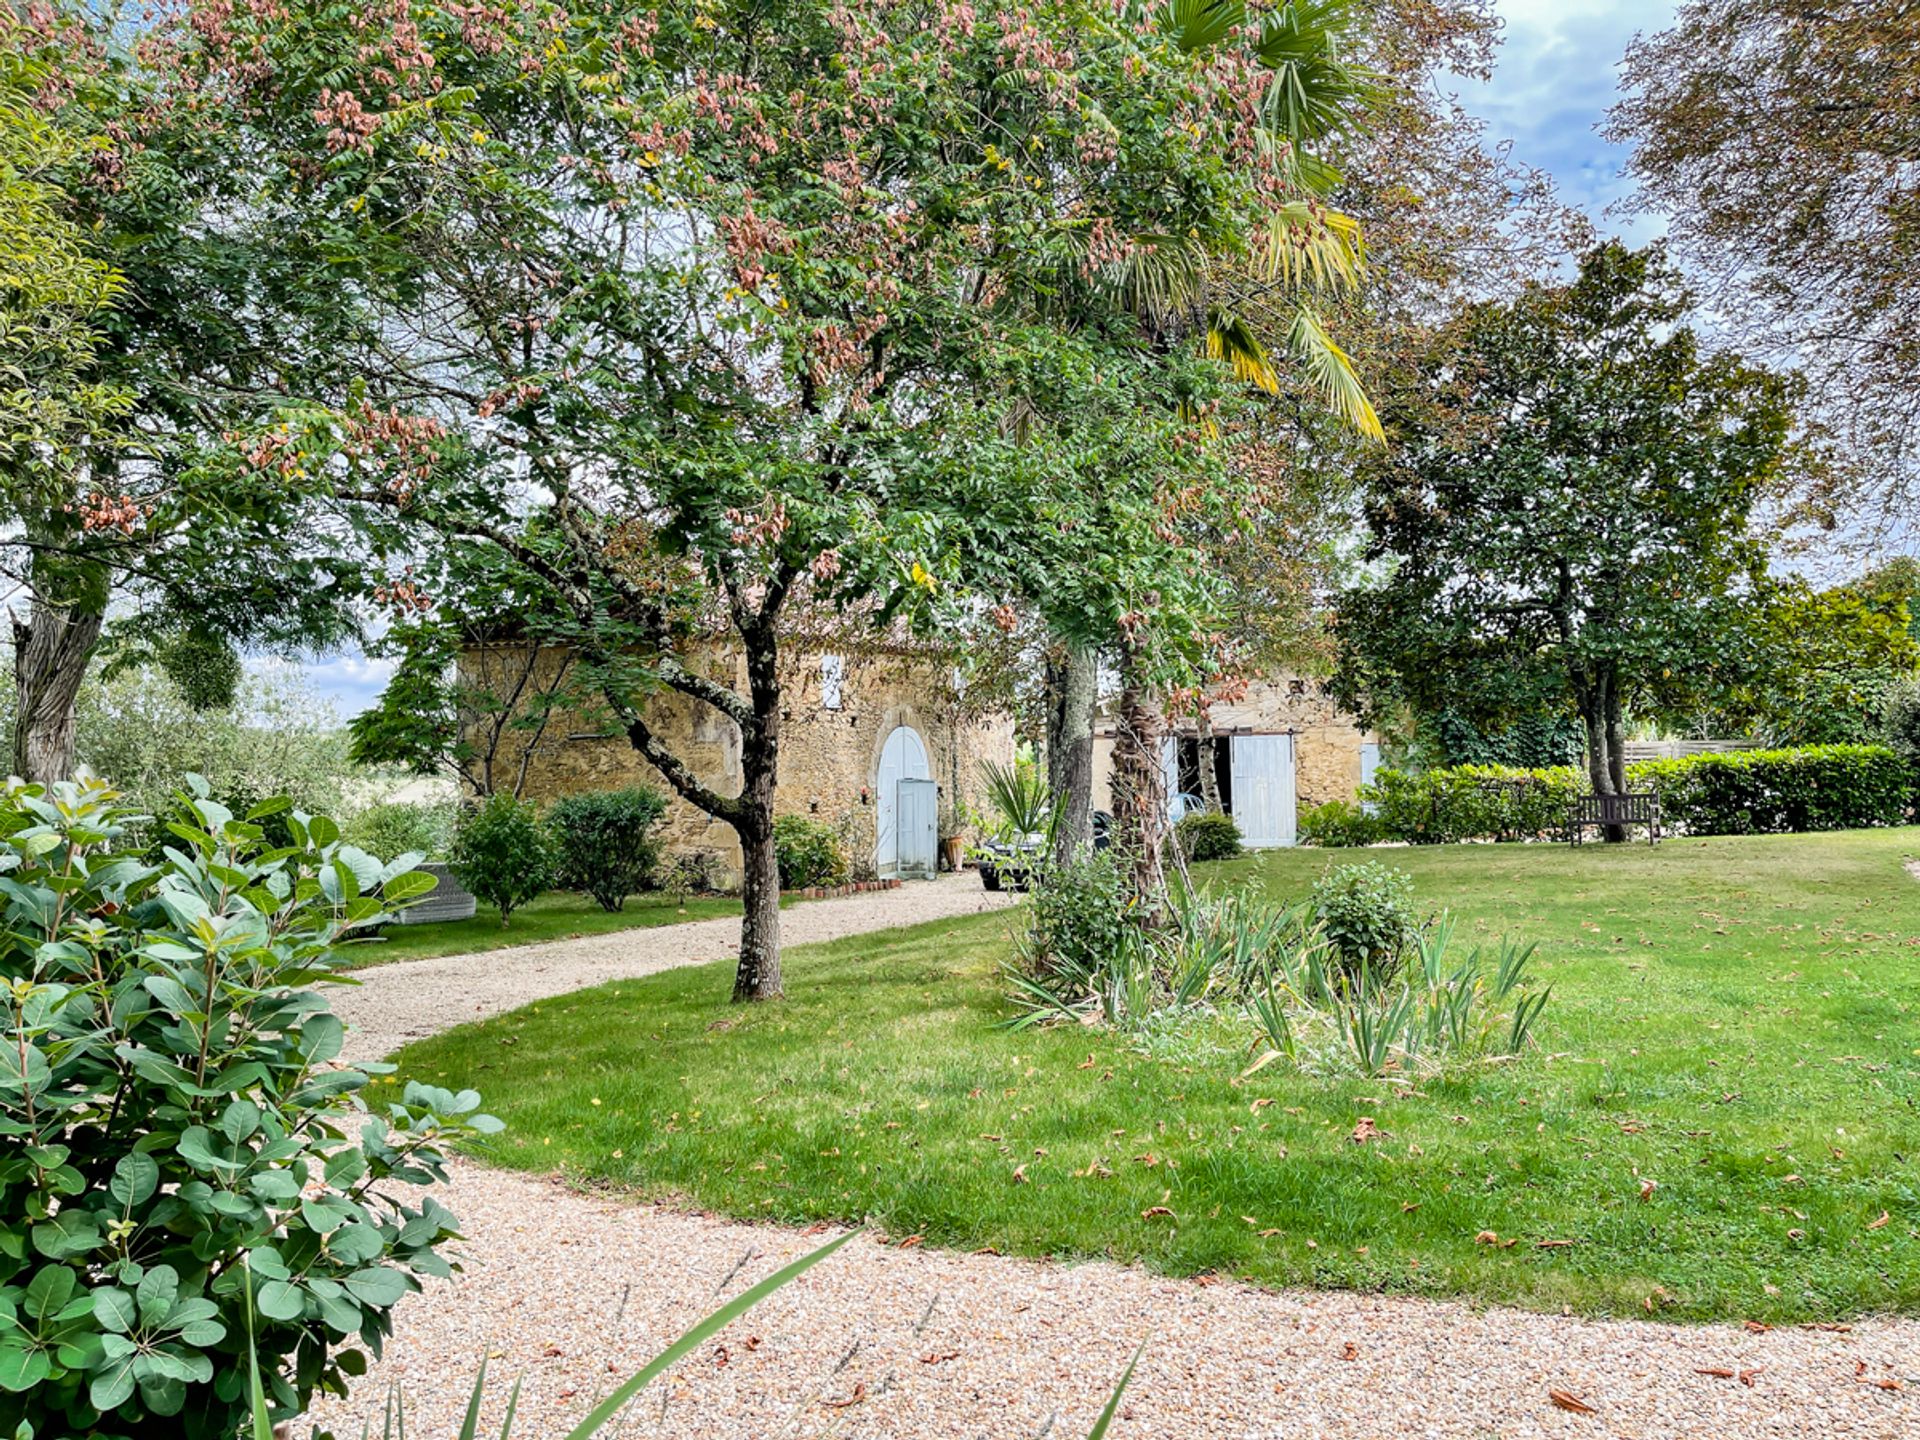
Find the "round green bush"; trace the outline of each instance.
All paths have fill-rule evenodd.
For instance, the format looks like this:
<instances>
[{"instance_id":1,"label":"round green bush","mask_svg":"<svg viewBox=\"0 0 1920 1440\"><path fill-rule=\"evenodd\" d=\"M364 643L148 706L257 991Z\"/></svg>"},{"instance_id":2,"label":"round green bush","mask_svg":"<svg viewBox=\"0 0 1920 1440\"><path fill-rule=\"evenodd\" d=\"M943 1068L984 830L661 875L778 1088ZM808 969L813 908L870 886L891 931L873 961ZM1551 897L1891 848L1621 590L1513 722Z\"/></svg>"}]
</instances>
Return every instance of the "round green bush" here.
<instances>
[{"instance_id":1,"label":"round green bush","mask_svg":"<svg viewBox=\"0 0 1920 1440\"><path fill-rule=\"evenodd\" d=\"M1330 868L1315 884L1311 894L1312 911L1339 969L1351 981L1363 978L1370 986L1390 979L1398 972L1418 937L1422 924L1413 906L1413 879L1404 871L1371 862Z\"/></svg>"},{"instance_id":2,"label":"round green bush","mask_svg":"<svg viewBox=\"0 0 1920 1440\"><path fill-rule=\"evenodd\" d=\"M456 827L449 857L453 873L479 901L498 910L505 927L513 910L551 887L556 869L553 845L533 806L503 792L489 797L480 807L462 816Z\"/></svg>"},{"instance_id":3,"label":"round green bush","mask_svg":"<svg viewBox=\"0 0 1920 1440\"><path fill-rule=\"evenodd\" d=\"M1242 853L1243 843L1241 832L1232 816L1217 812L1196 812L1183 817L1175 826L1176 838L1185 856L1191 861L1212 861L1232 858Z\"/></svg>"},{"instance_id":4,"label":"round green bush","mask_svg":"<svg viewBox=\"0 0 1920 1440\"><path fill-rule=\"evenodd\" d=\"M849 862L845 849L833 828L823 822L802 815L781 815L774 821L774 841L782 888L793 889L838 885L845 881L849 872Z\"/></svg>"},{"instance_id":5,"label":"round green bush","mask_svg":"<svg viewBox=\"0 0 1920 1440\"><path fill-rule=\"evenodd\" d=\"M569 796L553 805L546 820L556 849L559 887L588 893L607 912L622 910L626 896L653 886L660 863L660 847L651 832L665 814L666 803L661 793L645 787Z\"/></svg>"}]
</instances>

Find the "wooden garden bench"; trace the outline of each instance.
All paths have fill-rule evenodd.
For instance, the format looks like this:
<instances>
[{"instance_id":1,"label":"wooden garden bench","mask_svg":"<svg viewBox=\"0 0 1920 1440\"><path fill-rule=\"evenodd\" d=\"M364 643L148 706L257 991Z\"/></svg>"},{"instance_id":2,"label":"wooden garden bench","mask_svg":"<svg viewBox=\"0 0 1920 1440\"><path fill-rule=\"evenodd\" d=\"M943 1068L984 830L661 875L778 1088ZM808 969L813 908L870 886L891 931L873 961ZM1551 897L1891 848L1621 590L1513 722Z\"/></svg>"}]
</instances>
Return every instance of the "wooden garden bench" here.
<instances>
[{"instance_id":1,"label":"wooden garden bench","mask_svg":"<svg viewBox=\"0 0 1920 1440\"><path fill-rule=\"evenodd\" d=\"M1661 818L1659 799L1654 792L1632 792L1612 795L1587 794L1576 799L1568 820L1569 843L1580 844L1585 827L1607 828L1640 825L1648 827L1650 845L1659 843Z\"/></svg>"}]
</instances>

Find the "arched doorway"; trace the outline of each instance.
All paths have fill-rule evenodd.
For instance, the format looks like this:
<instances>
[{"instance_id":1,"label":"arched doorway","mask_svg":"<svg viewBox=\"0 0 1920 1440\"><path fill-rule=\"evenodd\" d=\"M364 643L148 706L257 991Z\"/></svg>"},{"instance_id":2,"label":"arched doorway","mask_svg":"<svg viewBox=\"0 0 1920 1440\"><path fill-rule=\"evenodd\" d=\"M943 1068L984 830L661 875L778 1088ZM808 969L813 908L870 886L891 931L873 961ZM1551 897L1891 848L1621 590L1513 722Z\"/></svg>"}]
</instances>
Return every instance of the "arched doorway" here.
<instances>
[{"instance_id":1,"label":"arched doorway","mask_svg":"<svg viewBox=\"0 0 1920 1440\"><path fill-rule=\"evenodd\" d=\"M876 871L883 878L908 875L932 877L938 815L932 813L935 792L926 742L910 725L894 727L883 744L876 775Z\"/></svg>"}]
</instances>

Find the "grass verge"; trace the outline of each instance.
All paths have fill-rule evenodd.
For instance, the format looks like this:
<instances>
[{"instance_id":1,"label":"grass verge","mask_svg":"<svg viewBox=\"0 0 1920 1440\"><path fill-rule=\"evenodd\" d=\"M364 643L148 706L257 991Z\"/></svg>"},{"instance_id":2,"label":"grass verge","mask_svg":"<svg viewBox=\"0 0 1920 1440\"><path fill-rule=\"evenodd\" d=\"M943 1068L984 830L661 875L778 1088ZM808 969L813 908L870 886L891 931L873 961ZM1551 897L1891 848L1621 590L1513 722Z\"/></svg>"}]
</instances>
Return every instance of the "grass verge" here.
<instances>
[{"instance_id":1,"label":"grass verge","mask_svg":"<svg viewBox=\"0 0 1920 1440\"><path fill-rule=\"evenodd\" d=\"M1555 985L1536 1054L1419 1083L1315 1081L1271 1067L1242 1082L1248 1033L1224 1021L1133 1041L1091 1030L1010 1033L995 966L1006 950L1006 917L985 916L799 950L788 957L788 1002L747 1011L728 1006L729 966L668 972L543 1003L409 1047L403 1073L478 1088L509 1127L486 1158L507 1167L569 1174L748 1218L861 1221L954 1248L1139 1262L1172 1274L1223 1272L1258 1281L1457 1296L1588 1313L1790 1321L1920 1308L1920 885L1901 871L1920 831L1672 842L1659 848L1446 846L1369 855L1412 871L1424 904L1453 908L1465 940L1513 931L1540 940L1540 978ZM1295 850L1225 863L1211 878L1293 896L1346 854ZM1364 1115L1381 1138L1353 1139Z\"/></svg>"},{"instance_id":2,"label":"grass verge","mask_svg":"<svg viewBox=\"0 0 1920 1440\"><path fill-rule=\"evenodd\" d=\"M650 894L629 897L622 910L608 913L588 896L569 892L551 892L514 911L509 925L501 926L497 913L483 910L472 919L387 928L382 935L353 943L342 952L346 968L355 969L398 961L495 950L502 948L740 914L739 901L728 897L692 897L683 907L672 897Z\"/></svg>"}]
</instances>

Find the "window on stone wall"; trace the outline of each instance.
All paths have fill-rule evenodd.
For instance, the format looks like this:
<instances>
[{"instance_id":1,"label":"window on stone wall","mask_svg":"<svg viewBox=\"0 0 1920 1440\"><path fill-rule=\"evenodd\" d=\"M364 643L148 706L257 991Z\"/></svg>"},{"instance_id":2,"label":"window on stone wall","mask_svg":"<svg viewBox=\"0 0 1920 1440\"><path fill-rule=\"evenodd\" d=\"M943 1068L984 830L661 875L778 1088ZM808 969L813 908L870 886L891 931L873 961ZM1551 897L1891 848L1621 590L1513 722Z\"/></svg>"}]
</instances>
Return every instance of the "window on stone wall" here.
<instances>
[{"instance_id":1,"label":"window on stone wall","mask_svg":"<svg viewBox=\"0 0 1920 1440\"><path fill-rule=\"evenodd\" d=\"M843 702L844 657L830 654L822 656L820 663L821 706L828 710L841 710Z\"/></svg>"}]
</instances>

